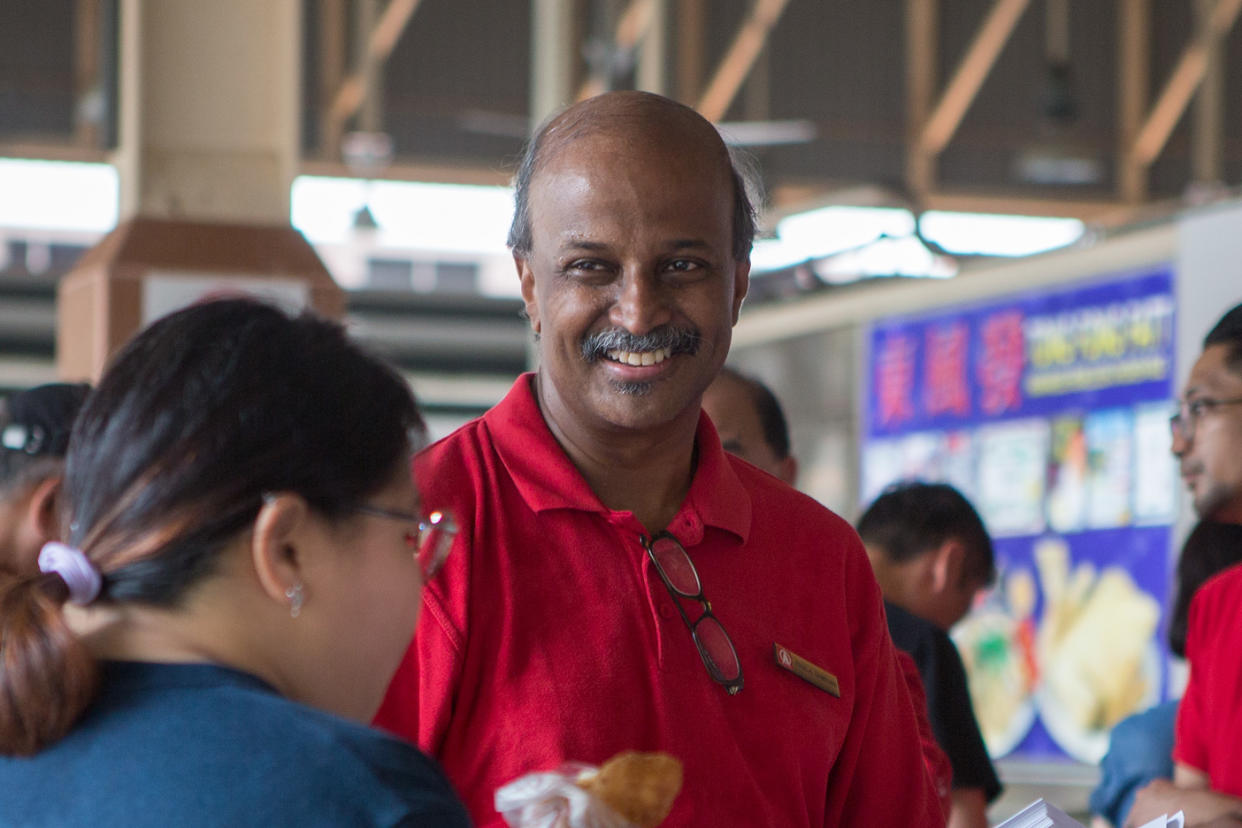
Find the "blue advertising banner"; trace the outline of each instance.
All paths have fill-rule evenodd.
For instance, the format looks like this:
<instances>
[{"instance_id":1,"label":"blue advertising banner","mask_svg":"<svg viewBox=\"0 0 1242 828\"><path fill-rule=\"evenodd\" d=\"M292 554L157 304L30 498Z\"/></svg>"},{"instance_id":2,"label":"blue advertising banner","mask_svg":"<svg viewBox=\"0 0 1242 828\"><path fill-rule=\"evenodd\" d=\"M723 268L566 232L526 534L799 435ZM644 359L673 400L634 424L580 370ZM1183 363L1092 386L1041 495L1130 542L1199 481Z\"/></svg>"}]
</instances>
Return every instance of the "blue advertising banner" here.
<instances>
[{"instance_id":1,"label":"blue advertising banner","mask_svg":"<svg viewBox=\"0 0 1242 828\"><path fill-rule=\"evenodd\" d=\"M1096 763L1106 750L1108 730L1122 717L1162 699L1167 693L1167 656L1162 619L1169 602L1169 543L1177 505L1177 479L1167 424L1174 392L1174 303L1171 271L1168 266L929 314L881 319L872 325L863 415L862 494L867 503L892 481L915 478L951 482L975 503L994 539L1000 574L997 585L953 632L970 676L972 700L993 756L1066 757Z\"/></svg>"}]
</instances>

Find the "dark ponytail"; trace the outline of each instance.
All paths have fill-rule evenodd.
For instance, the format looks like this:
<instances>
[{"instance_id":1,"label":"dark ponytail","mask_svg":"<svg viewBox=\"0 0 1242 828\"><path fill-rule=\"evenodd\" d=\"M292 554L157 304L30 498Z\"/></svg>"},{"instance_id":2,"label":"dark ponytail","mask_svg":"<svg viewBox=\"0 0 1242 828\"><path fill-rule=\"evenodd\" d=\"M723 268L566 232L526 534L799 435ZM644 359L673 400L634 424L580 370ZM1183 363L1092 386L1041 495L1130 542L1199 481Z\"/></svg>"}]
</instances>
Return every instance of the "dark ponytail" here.
<instances>
[{"instance_id":1,"label":"dark ponytail","mask_svg":"<svg viewBox=\"0 0 1242 828\"><path fill-rule=\"evenodd\" d=\"M70 629L61 611L69 592L60 575L40 574L20 578L4 577L0 584L0 622L3 626L0 655L0 753L8 755L29 755L63 736L78 718L95 694L98 678L96 661Z\"/></svg>"},{"instance_id":2,"label":"dark ponytail","mask_svg":"<svg viewBox=\"0 0 1242 828\"><path fill-rule=\"evenodd\" d=\"M97 600L177 609L190 587L216 571L219 551L254 522L266 492L295 492L326 519L341 517L382 487L408 458L410 435L424 427L407 384L398 374L351 342L340 325L308 314L293 318L272 306L242 298L201 303L156 321L123 347L82 409L74 427L66 463L64 495L69 518L67 539L102 577ZM93 697L97 669L84 646L73 636L61 612L69 590L58 574L0 585L0 754L31 754L65 734Z\"/></svg>"}]
</instances>

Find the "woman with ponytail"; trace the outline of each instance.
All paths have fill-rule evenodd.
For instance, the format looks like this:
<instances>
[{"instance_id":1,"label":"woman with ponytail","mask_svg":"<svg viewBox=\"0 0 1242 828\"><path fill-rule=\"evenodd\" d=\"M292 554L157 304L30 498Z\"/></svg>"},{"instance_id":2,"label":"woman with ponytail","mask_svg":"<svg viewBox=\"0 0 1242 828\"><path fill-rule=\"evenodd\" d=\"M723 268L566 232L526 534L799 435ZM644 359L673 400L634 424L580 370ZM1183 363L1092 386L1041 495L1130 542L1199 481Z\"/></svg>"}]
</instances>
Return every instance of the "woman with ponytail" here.
<instances>
[{"instance_id":1,"label":"woman with ponytail","mask_svg":"<svg viewBox=\"0 0 1242 828\"><path fill-rule=\"evenodd\" d=\"M308 315L295 318L265 304L237 298L200 304L157 321L124 347L86 403L73 430L66 466L63 544L46 544L39 556L40 574L0 581L0 823L18 825L168 826L207 825L466 826L468 817L439 769L413 747L366 727L414 631L423 583L440 564L451 540L451 518L422 510L409 471L410 437L423 429L415 403L400 376L350 343L338 325Z\"/></svg>"}]
</instances>

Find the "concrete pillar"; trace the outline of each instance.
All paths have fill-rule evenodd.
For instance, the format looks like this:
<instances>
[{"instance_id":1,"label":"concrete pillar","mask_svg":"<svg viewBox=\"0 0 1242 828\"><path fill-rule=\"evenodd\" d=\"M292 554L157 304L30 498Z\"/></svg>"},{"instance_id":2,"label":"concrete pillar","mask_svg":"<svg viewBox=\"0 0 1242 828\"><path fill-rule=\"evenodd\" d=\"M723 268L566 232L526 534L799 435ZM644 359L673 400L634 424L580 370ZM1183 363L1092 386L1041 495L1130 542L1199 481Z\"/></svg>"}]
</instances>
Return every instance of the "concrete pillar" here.
<instances>
[{"instance_id":1,"label":"concrete pillar","mask_svg":"<svg viewBox=\"0 0 1242 828\"><path fill-rule=\"evenodd\" d=\"M120 20L120 132L116 161L121 179L121 216L278 223L289 221L289 187L297 170L301 35L301 4L295 0L211 0L122 0Z\"/></svg>"},{"instance_id":2,"label":"concrete pillar","mask_svg":"<svg viewBox=\"0 0 1242 828\"><path fill-rule=\"evenodd\" d=\"M289 226L290 187L299 162L299 131L302 7L300 0L121 0L119 27L119 141L115 159L121 183L120 224L81 260L59 285L57 355L59 373L67 379L94 378L119 345L153 318L210 292L239 291L264 294L289 306L310 306L327 315L343 314L344 296L305 239Z\"/></svg>"}]
</instances>

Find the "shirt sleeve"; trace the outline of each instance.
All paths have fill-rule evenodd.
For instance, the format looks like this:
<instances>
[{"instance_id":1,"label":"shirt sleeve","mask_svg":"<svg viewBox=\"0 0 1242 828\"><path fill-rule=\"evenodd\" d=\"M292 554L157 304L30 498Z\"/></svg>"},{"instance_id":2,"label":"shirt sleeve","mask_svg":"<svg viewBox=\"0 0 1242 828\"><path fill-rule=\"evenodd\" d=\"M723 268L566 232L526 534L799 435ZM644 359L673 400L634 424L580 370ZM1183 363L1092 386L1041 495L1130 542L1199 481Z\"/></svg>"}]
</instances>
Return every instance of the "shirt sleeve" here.
<instances>
[{"instance_id":1,"label":"shirt sleeve","mask_svg":"<svg viewBox=\"0 0 1242 828\"><path fill-rule=\"evenodd\" d=\"M1208 753L1204 730L1206 666L1204 647L1204 637L1209 633L1210 623L1205 616L1209 615L1205 602L1208 598L1209 586L1200 589L1192 599L1188 615L1186 652L1189 663L1189 678L1184 696L1178 708L1173 756L1175 761L1189 766L1204 773L1208 772Z\"/></svg>"},{"instance_id":2,"label":"shirt sleeve","mask_svg":"<svg viewBox=\"0 0 1242 828\"><path fill-rule=\"evenodd\" d=\"M849 727L829 779L824 825L900 825L943 826L945 822L939 799L924 761L915 711L890 638L878 586L860 542L852 532L847 536L846 591L849 600L851 645L855 658L854 706Z\"/></svg>"},{"instance_id":3,"label":"shirt sleeve","mask_svg":"<svg viewBox=\"0 0 1242 828\"><path fill-rule=\"evenodd\" d=\"M449 724L461 667L460 650L436 603L428 599L425 604L415 638L408 649L390 684L374 722L376 726L414 743L431 755L438 755Z\"/></svg>"},{"instance_id":4,"label":"shirt sleeve","mask_svg":"<svg viewBox=\"0 0 1242 828\"><path fill-rule=\"evenodd\" d=\"M1089 804L1091 811L1104 817L1113 825L1123 825L1131 807L1137 790L1156 778L1171 778L1173 770L1171 754L1174 737L1174 725L1178 702L1168 701L1146 711L1129 716L1114 726L1109 735L1109 750L1100 762L1100 782L1090 795Z\"/></svg>"}]
</instances>

